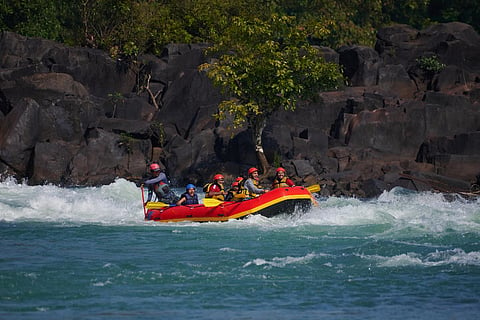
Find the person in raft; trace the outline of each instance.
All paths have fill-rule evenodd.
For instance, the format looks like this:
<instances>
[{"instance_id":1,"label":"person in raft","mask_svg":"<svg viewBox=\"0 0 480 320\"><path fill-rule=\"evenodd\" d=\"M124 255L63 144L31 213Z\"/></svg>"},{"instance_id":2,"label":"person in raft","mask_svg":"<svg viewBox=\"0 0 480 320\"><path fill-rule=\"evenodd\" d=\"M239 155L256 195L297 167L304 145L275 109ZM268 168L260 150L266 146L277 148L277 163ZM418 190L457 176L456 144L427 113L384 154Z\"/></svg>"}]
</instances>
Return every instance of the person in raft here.
<instances>
[{"instance_id":1,"label":"person in raft","mask_svg":"<svg viewBox=\"0 0 480 320\"><path fill-rule=\"evenodd\" d=\"M253 198L259 196L259 195L267 192L269 190L262 188L259 184L259 182L258 169L253 167L248 170L248 178L245 182L244 186L245 188L248 192L248 197Z\"/></svg>"},{"instance_id":2,"label":"person in raft","mask_svg":"<svg viewBox=\"0 0 480 320\"><path fill-rule=\"evenodd\" d=\"M191 184L187 184L186 187L186 192L182 194L176 204L179 205L190 205L199 204L199 202L198 197L196 193L196 189L195 185Z\"/></svg>"},{"instance_id":3,"label":"person in raft","mask_svg":"<svg viewBox=\"0 0 480 320\"><path fill-rule=\"evenodd\" d=\"M225 198L225 201L241 201L245 199L246 195L240 189L240 185L238 181L234 181L231 186Z\"/></svg>"},{"instance_id":4,"label":"person in raft","mask_svg":"<svg viewBox=\"0 0 480 320\"><path fill-rule=\"evenodd\" d=\"M226 193L224 186L224 176L220 174L216 174L213 178L213 182L206 184L203 189L205 193L205 198L211 198L216 199L224 202Z\"/></svg>"},{"instance_id":5,"label":"person in raft","mask_svg":"<svg viewBox=\"0 0 480 320\"><path fill-rule=\"evenodd\" d=\"M272 189L286 187L291 187L295 186L294 182L286 176L286 171L284 168L280 167L276 169L276 175L272 184Z\"/></svg>"},{"instance_id":6,"label":"person in raft","mask_svg":"<svg viewBox=\"0 0 480 320\"><path fill-rule=\"evenodd\" d=\"M148 187L148 195L146 200L145 205L152 200L154 194L155 194L156 200L162 202L169 204L175 204L178 200L178 196L170 189L169 184L167 178L165 174L157 163L154 163L149 166L150 170L151 178L143 183Z\"/></svg>"}]
</instances>

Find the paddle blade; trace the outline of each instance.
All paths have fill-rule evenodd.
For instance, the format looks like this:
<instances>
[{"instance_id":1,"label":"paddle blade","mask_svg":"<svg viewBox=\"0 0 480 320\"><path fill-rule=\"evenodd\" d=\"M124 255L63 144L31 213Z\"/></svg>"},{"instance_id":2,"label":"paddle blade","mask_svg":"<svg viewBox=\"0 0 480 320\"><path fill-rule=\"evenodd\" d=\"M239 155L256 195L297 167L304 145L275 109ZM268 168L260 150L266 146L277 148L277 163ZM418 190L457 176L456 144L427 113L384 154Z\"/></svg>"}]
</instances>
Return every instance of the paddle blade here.
<instances>
[{"instance_id":1,"label":"paddle blade","mask_svg":"<svg viewBox=\"0 0 480 320\"><path fill-rule=\"evenodd\" d=\"M316 185L312 185L308 187L307 186L307 190L311 193L319 192L321 189L321 188L317 183Z\"/></svg>"},{"instance_id":2,"label":"paddle blade","mask_svg":"<svg viewBox=\"0 0 480 320\"><path fill-rule=\"evenodd\" d=\"M212 207L217 206L223 203L224 202L213 198L204 198L203 201L204 206L207 207Z\"/></svg>"},{"instance_id":3,"label":"paddle blade","mask_svg":"<svg viewBox=\"0 0 480 320\"><path fill-rule=\"evenodd\" d=\"M142 183L141 187L142 203L143 210L144 212L145 217L147 213L145 205L144 187Z\"/></svg>"},{"instance_id":4,"label":"paddle blade","mask_svg":"<svg viewBox=\"0 0 480 320\"><path fill-rule=\"evenodd\" d=\"M160 209L165 207L169 207L171 205L161 202L148 202L145 207L145 208L149 210L152 209Z\"/></svg>"}]
</instances>

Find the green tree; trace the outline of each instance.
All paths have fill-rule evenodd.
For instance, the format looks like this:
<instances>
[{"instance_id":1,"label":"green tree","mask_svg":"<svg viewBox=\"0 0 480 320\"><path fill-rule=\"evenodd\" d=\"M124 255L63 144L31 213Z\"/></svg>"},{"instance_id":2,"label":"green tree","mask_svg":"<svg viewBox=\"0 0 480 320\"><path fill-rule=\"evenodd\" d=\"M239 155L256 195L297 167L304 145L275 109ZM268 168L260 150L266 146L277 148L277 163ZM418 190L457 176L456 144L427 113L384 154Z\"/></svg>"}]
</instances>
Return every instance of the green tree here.
<instances>
[{"instance_id":1,"label":"green tree","mask_svg":"<svg viewBox=\"0 0 480 320\"><path fill-rule=\"evenodd\" d=\"M384 18L382 14L382 0L303 0L299 1L283 0L278 0L279 3L278 10L287 14L296 16L299 22L306 27L311 41L315 43L331 47L335 49L343 45L354 44L373 45L375 41L375 27L381 24Z\"/></svg>"},{"instance_id":2,"label":"green tree","mask_svg":"<svg viewBox=\"0 0 480 320\"><path fill-rule=\"evenodd\" d=\"M471 25L480 33L480 21L478 18L480 15L480 1L476 0L431 0L428 9L428 13L432 20L440 22L460 21Z\"/></svg>"},{"instance_id":3,"label":"green tree","mask_svg":"<svg viewBox=\"0 0 480 320\"><path fill-rule=\"evenodd\" d=\"M237 17L232 20L229 26L215 42L208 52L217 54L219 58L200 66L200 70L205 70L214 83L222 88L231 98L220 103L216 117L223 120L227 114L233 115L233 124L237 127L246 122L253 134L253 139L258 159L263 172L268 168L268 162L263 151L262 142L262 134L268 118L281 107L287 110L294 110L299 99L307 99L313 97L318 91L336 88L341 84L343 78L338 65L326 62L316 49L308 44L306 31L301 27L297 27L294 17L272 15L268 20L255 19L249 20Z\"/></svg>"},{"instance_id":4,"label":"green tree","mask_svg":"<svg viewBox=\"0 0 480 320\"><path fill-rule=\"evenodd\" d=\"M426 26L432 22L428 16L427 11L430 1L431 0L382 0L383 8L382 10L384 15L391 21L397 23L407 24L416 28L422 28Z\"/></svg>"},{"instance_id":5,"label":"green tree","mask_svg":"<svg viewBox=\"0 0 480 320\"><path fill-rule=\"evenodd\" d=\"M60 41L65 41L65 31L66 13L75 11L75 5L66 1L58 0L54 1L48 0L18 0L16 1L2 1L0 4L0 26L1 30L8 30L16 32L26 36L31 36ZM67 19L73 22L73 15Z\"/></svg>"}]
</instances>

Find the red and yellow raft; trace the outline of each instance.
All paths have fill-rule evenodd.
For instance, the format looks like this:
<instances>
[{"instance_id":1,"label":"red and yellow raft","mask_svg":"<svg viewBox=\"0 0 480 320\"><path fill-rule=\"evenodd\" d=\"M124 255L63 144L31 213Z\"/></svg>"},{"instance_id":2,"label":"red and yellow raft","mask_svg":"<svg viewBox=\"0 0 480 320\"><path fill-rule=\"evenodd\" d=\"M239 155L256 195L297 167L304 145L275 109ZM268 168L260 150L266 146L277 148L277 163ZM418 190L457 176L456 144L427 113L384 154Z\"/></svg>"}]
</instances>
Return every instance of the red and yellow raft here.
<instances>
[{"instance_id":1,"label":"red and yellow raft","mask_svg":"<svg viewBox=\"0 0 480 320\"><path fill-rule=\"evenodd\" d=\"M311 192L313 186L309 187L296 186L274 189L255 198L236 202L227 201L225 202L217 201L217 205L213 206L202 204L194 205L172 206L158 202L150 202L146 205L145 212L145 220L151 220L165 222L193 221L198 222L211 222L226 221L232 219L239 219L250 215L259 214L268 217L272 217L281 214L291 214L297 210L306 211L310 209L316 202ZM217 200L211 199L207 199L215 202Z\"/></svg>"}]
</instances>

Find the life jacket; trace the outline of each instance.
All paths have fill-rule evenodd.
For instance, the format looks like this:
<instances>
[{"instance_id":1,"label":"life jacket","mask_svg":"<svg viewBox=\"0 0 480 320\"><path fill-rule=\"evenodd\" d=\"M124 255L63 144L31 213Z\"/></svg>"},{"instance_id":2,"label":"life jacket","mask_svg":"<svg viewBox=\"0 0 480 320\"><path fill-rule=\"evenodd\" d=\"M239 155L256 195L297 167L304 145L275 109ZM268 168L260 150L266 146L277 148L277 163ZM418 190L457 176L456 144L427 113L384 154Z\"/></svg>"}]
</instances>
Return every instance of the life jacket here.
<instances>
[{"instance_id":1,"label":"life jacket","mask_svg":"<svg viewBox=\"0 0 480 320\"><path fill-rule=\"evenodd\" d=\"M192 196L187 192L186 192L182 194L182 197L185 197L186 201L182 204L185 205L189 205L198 204L199 202L197 194L195 194Z\"/></svg>"},{"instance_id":2,"label":"life jacket","mask_svg":"<svg viewBox=\"0 0 480 320\"><path fill-rule=\"evenodd\" d=\"M256 198L254 197L260 196L258 194L251 192L247 190L246 189L247 196L251 198ZM261 189L261 186L259 185L259 181L252 178L253 184L256 188Z\"/></svg>"},{"instance_id":3,"label":"life jacket","mask_svg":"<svg viewBox=\"0 0 480 320\"><path fill-rule=\"evenodd\" d=\"M205 196L207 198L211 198L216 199L222 201L224 201L224 196L223 194L214 196L209 196L208 193L210 191L211 187L215 185L219 187L221 192L223 193L225 190L223 186L214 182L215 183L207 183L203 188L204 192L206 193Z\"/></svg>"},{"instance_id":4,"label":"life jacket","mask_svg":"<svg viewBox=\"0 0 480 320\"><path fill-rule=\"evenodd\" d=\"M243 200L247 197L245 193L240 193L234 192L233 195L232 201L241 201Z\"/></svg>"},{"instance_id":5,"label":"life jacket","mask_svg":"<svg viewBox=\"0 0 480 320\"><path fill-rule=\"evenodd\" d=\"M232 189L233 190L229 190L227 195L225 199L225 201L241 201L245 199L246 197L245 193L240 192L240 190L237 191Z\"/></svg>"},{"instance_id":6,"label":"life jacket","mask_svg":"<svg viewBox=\"0 0 480 320\"><path fill-rule=\"evenodd\" d=\"M168 184L162 181L161 181L153 186L153 190L156 196L158 201L170 204L175 204L179 199L177 195L171 190Z\"/></svg>"},{"instance_id":7,"label":"life jacket","mask_svg":"<svg viewBox=\"0 0 480 320\"><path fill-rule=\"evenodd\" d=\"M206 193L207 193L211 185L212 187L213 183L208 183L204 185L203 188L203 192Z\"/></svg>"},{"instance_id":8,"label":"life jacket","mask_svg":"<svg viewBox=\"0 0 480 320\"><path fill-rule=\"evenodd\" d=\"M162 181L161 180L158 184L154 185L154 191L158 199L160 199L164 198L170 193L170 189L168 184Z\"/></svg>"},{"instance_id":9,"label":"life jacket","mask_svg":"<svg viewBox=\"0 0 480 320\"><path fill-rule=\"evenodd\" d=\"M237 192L236 191L237 196L239 199L243 199L247 197L249 195L248 191L245 187L244 184L245 186L246 179L243 179L239 181L239 188Z\"/></svg>"},{"instance_id":10,"label":"life jacket","mask_svg":"<svg viewBox=\"0 0 480 320\"><path fill-rule=\"evenodd\" d=\"M287 181L287 177L283 177L281 180L275 179L272 185L272 189L277 188L285 187L289 187L289 185L285 182Z\"/></svg>"}]
</instances>

